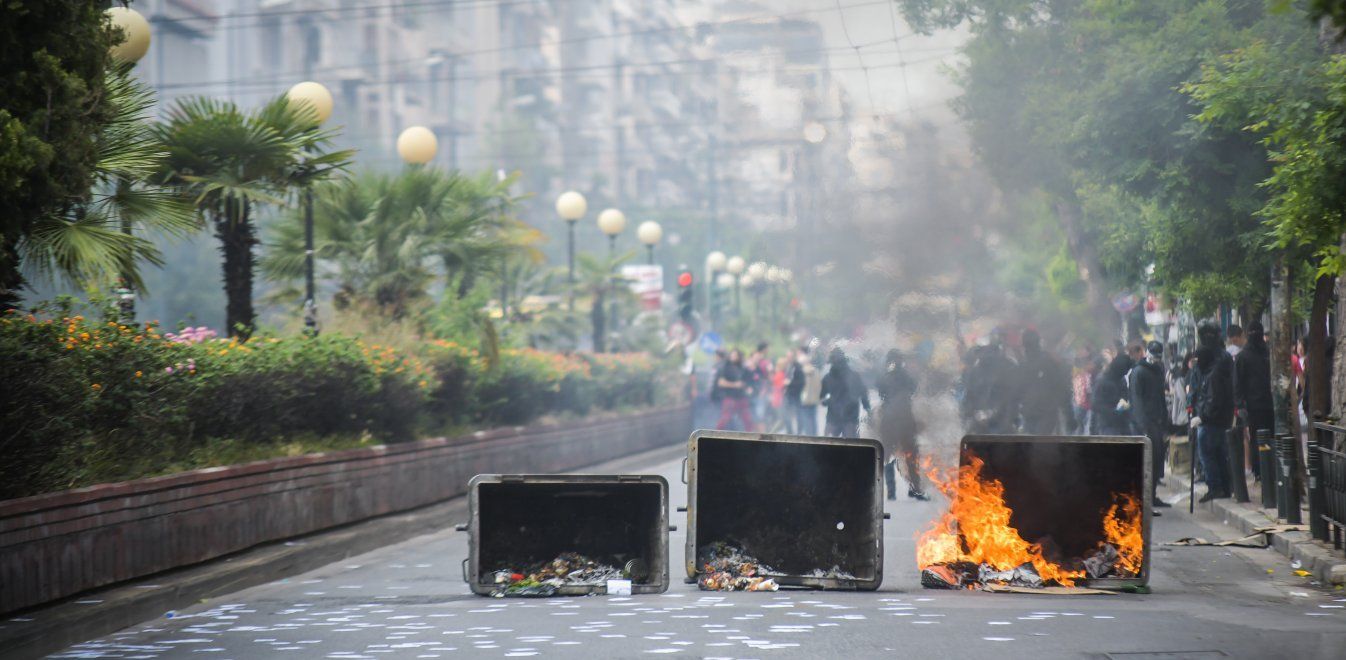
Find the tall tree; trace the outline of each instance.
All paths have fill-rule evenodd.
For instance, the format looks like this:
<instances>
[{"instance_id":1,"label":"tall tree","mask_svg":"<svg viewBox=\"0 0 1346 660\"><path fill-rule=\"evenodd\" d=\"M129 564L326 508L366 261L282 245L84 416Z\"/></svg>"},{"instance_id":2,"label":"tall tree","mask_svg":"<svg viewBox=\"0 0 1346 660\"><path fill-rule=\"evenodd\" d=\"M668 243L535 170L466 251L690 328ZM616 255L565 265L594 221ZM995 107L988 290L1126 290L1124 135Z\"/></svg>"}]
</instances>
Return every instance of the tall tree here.
<instances>
[{"instance_id":1,"label":"tall tree","mask_svg":"<svg viewBox=\"0 0 1346 660\"><path fill-rule=\"evenodd\" d=\"M155 136L148 118L156 97L148 87L131 75L129 63L110 67L104 86L111 117L99 130L96 139L98 157L92 171L93 186L87 198L68 207L54 210L40 217L19 245L26 270L49 276L61 276L77 285L103 285L121 278L137 290L143 289L139 266L142 261L161 266L163 257L145 236L146 232L181 236L197 228L191 204L172 190L142 183L159 169L168 153Z\"/></svg>"},{"instance_id":2,"label":"tall tree","mask_svg":"<svg viewBox=\"0 0 1346 660\"><path fill-rule=\"evenodd\" d=\"M333 131L316 129L311 108L293 107L281 96L255 112L245 112L232 103L208 98L183 98L169 112L166 122L157 129L170 154L161 172L162 181L193 195L198 211L210 219L223 254L223 278L226 297L226 323L230 336L249 337L256 325L253 301L254 247L258 244L255 213L260 205L285 205L298 188L334 174L348 163L353 152L327 150Z\"/></svg>"},{"instance_id":3,"label":"tall tree","mask_svg":"<svg viewBox=\"0 0 1346 660\"><path fill-rule=\"evenodd\" d=\"M508 192L511 180L497 181L489 174L473 177L418 166L395 175L365 173L348 182L334 182L319 186L315 200L315 257L332 272L338 288L333 301L339 308L361 303L397 318L406 317L419 303L428 299L430 286L436 280L454 284L447 295L464 296L476 278L493 270L506 255L520 247L515 239L520 226L511 211L518 200ZM277 227L262 265L270 279L291 282L302 276L304 264L302 215L292 214Z\"/></svg>"},{"instance_id":4,"label":"tall tree","mask_svg":"<svg viewBox=\"0 0 1346 660\"><path fill-rule=\"evenodd\" d=\"M115 37L107 26L102 9L104 3L89 1L16 0L5 4L0 25L0 143L0 309L16 306L25 284L21 269L20 244L43 219L62 215L87 198L99 156L97 133L113 114L103 88L109 58L108 50Z\"/></svg>"},{"instance_id":5,"label":"tall tree","mask_svg":"<svg viewBox=\"0 0 1346 660\"><path fill-rule=\"evenodd\" d=\"M630 290L625 279L618 272L621 265L633 257L633 253L628 252L607 257L598 257L588 254L577 255L575 290L577 294L587 295L591 299L590 318L592 333L593 351L598 354L606 351L608 311L606 303L620 297L630 297Z\"/></svg>"}]
</instances>

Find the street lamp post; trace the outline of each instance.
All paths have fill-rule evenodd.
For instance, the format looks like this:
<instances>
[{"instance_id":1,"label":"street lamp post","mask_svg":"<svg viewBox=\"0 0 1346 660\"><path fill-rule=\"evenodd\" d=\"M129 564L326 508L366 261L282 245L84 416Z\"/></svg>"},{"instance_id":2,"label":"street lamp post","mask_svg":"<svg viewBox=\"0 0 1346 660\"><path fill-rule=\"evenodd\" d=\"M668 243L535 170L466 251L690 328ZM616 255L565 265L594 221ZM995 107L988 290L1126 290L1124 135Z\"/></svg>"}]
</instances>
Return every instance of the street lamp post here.
<instances>
[{"instance_id":1,"label":"street lamp post","mask_svg":"<svg viewBox=\"0 0 1346 660\"><path fill-rule=\"evenodd\" d=\"M726 266L727 256L722 252L717 250L709 253L706 258L706 275L705 279L707 290L706 300L707 304L707 317L711 319L712 325L718 327L718 311L716 303L718 296L716 288L716 273L723 270Z\"/></svg>"},{"instance_id":2,"label":"street lamp post","mask_svg":"<svg viewBox=\"0 0 1346 660\"><path fill-rule=\"evenodd\" d=\"M574 255L574 227L576 222L587 213L587 202L581 193L574 191L567 191L558 197L555 204L556 213L567 223L568 233L568 283L571 287L568 306L570 311L574 311L574 297L573 286L575 282Z\"/></svg>"},{"instance_id":3,"label":"street lamp post","mask_svg":"<svg viewBox=\"0 0 1346 660\"><path fill-rule=\"evenodd\" d=\"M609 259L611 260L615 254L615 243L617 238L625 228L626 222L626 218L623 212L614 208L610 208L602 211L597 218L597 225L601 232L607 236L609 240Z\"/></svg>"},{"instance_id":4,"label":"street lamp post","mask_svg":"<svg viewBox=\"0 0 1346 660\"><path fill-rule=\"evenodd\" d=\"M315 254L312 183L309 179L310 172L306 163L303 195L304 201L305 245L305 285L304 316L305 332L311 336L317 336L318 330L315 291ZM308 130L315 130L330 117L333 106L333 99L326 87L319 83L311 81L305 81L292 86L287 93L287 101L300 109L308 112L313 123Z\"/></svg>"},{"instance_id":5,"label":"street lamp post","mask_svg":"<svg viewBox=\"0 0 1346 660\"><path fill-rule=\"evenodd\" d=\"M597 225L601 232L609 238L609 262L614 270L615 246L617 238L625 228L626 218L623 212L614 208L602 210L597 218ZM618 307L615 292L608 308L608 327L615 331L618 326Z\"/></svg>"},{"instance_id":6,"label":"street lamp post","mask_svg":"<svg viewBox=\"0 0 1346 660\"><path fill-rule=\"evenodd\" d=\"M645 221L638 226L637 231L637 239L647 247L647 263L654 266L654 248L662 238L662 229L659 223L654 221Z\"/></svg>"},{"instance_id":7,"label":"street lamp post","mask_svg":"<svg viewBox=\"0 0 1346 660\"><path fill-rule=\"evenodd\" d=\"M119 62L135 64L146 54L151 42L151 29L149 24L140 12L124 7L113 7L106 10L105 14L113 27L118 28L124 33L125 40L109 49L113 59ZM128 267L120 275L116 292L120 319L124 323L134 322L135 314L135 290L132 284L133 278ZM128 238L134 233L130 218L121 217L121 230ZM115 184L119 193L127 192L131 182L119 177Z\"/></svg>"},{"instance_id":8,"label":"street lamp post","mask_svg":"<svg viewBox=\"0 0 1346 660\"><path fill-rule=\"evenodd\" d=\"M746 261L740 256L733 256L728 259L726 265L726 271L735 278L734 297L735 315L738 316L741 310L741 278L746 267Z\"/></svg>"}]
</instances>

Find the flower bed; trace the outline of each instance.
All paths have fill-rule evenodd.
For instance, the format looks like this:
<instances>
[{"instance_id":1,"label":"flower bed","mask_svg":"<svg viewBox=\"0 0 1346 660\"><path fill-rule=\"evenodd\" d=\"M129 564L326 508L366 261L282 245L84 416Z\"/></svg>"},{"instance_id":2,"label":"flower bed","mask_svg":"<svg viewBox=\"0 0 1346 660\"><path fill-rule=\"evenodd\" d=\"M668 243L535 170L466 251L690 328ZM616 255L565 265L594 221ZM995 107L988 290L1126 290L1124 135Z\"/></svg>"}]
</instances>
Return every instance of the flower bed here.
<instances>
[{"instance_id":1,"label":"flower bed","mask_svg":"<svg viewBox=\"0 0 1346 660\"><path fill-rule=\"evenodd\" d=\"M504 349L493 362L469 348L445 341L426 342L413 354L348 336L328 333L315 338L259 336L244 344L199 327L165 334L153 324L134 326L95 321L76 315L48 318L12 313L0 320L0 375L6 384L0 403L0 499L102 482L128 479L217 463L224 449L248 457L412 439L423 432L465 425L523 424L547 414L572 413L655 404L661 369L647 355L564 355L524 349Z\"/></svg>"}]
</instances>

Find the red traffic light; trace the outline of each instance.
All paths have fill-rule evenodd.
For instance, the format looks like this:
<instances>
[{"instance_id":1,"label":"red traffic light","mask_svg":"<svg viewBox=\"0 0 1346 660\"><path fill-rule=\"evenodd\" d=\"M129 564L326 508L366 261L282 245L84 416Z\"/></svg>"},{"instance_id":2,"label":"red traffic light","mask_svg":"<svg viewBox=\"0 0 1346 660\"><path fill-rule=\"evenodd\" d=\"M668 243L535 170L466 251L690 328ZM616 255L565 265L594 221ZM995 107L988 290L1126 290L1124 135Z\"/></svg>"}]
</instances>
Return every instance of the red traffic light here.
<instances>
[{"instance_id":1,"label":"red traffic light","mask_svg":"<svg viewBox=\"0 0 1346 660\"><path fill-rule=\"evenodd\" d=\"M691 286L693 282L693 274L689 271L683 271L678 275L677 282L680 287L686 288Z\"/></svg>"}]
</instances>

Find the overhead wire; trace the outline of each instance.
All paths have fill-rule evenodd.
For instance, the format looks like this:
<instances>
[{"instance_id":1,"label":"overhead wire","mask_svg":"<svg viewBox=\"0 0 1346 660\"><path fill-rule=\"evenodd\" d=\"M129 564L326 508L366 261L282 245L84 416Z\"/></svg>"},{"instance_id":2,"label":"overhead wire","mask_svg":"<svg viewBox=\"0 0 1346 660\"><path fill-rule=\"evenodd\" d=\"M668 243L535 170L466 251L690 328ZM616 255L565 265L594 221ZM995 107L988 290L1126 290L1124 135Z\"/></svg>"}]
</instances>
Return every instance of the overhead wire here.
<instances>
[{"instance_id":1,"label":"overhead wire","mask_svg":"<svg viewBox=\"0 0 1346 660\"><path fill-rule=\"evenodd\" d=\"M809 9L773 14L763 14L690 24L679 24L619 32L597 33L564 38L545 42L518 44L443 53L446 57L458 58L496 53L588 42L596 40L731 25L735 24L813 14L833 10L829 9ZM268 80L258 80L256 76L223 79L178 84L184 87L236 87L240 85L268 83L275 84L291 82L300 77L311 77L318 72L338 72L358 67L382 67L423 62L428 58L430 54L413 57L371 61L353 65L348 64L313 67L305 70L271 73ZM888 0L865 0L844 7L850 8L867 7L884 3Z\"/></svg>"}]
</instances>

